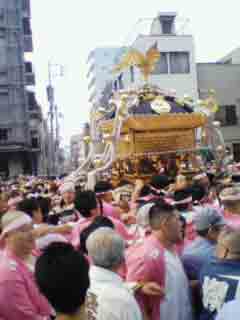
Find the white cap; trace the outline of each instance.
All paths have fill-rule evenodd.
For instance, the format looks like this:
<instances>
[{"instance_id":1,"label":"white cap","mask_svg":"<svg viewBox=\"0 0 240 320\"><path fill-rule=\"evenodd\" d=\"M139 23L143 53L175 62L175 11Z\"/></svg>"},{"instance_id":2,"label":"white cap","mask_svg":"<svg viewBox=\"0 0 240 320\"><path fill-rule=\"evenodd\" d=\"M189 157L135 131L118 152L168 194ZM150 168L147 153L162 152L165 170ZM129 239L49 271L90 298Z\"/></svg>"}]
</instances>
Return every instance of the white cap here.
<instances>
[{"instance_id":1,"label":"white cap","mask_svg":"<svg viewBox=\"0 0 240 320\"><path fill-rule=\"evenodd\" d=\"M75 187L74 183L71 182L67 182L65 183L61 186L59 190L62 195L68 192L75 192Z\"/></svg>"}]
</instances>

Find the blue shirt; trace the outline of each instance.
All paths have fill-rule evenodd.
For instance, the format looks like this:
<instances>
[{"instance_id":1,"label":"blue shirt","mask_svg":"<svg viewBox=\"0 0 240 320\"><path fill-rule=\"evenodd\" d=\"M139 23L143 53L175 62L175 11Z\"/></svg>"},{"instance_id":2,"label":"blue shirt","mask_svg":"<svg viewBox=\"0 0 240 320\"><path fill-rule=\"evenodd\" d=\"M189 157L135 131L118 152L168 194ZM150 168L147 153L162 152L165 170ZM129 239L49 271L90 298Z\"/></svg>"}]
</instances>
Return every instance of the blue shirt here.
<instances>
[{"instance_id":1,"label":"blue shirt","mask_svg":"<svg viewBox=\"0 0 240 320\"><path fill-rule=\"evenodd\" d=\"M204 264L209 263L209 261L215 257L216 244L211 242L204 238L200 237L196 239L193 242L185 248L182 256L182 260L186 273L187 274L189 279L194 280L198 279L199 277L199 273Z\"/></svg>"},{"instance_id":2,"label":"blue shirt","mask_svg":"<svg viewBox=\"0 0 240 320\"><path fill-rule=\"evenodd\" d=\"M199 277L202 292L203 310L200 317L200 320L210 320L214 319L219 311L222 307L224 303L236 299L240 299L240 261L232 260L220 260L216 258L209 263L204 265L200 273L200 279Z\"/></svg>"}]
</instances>

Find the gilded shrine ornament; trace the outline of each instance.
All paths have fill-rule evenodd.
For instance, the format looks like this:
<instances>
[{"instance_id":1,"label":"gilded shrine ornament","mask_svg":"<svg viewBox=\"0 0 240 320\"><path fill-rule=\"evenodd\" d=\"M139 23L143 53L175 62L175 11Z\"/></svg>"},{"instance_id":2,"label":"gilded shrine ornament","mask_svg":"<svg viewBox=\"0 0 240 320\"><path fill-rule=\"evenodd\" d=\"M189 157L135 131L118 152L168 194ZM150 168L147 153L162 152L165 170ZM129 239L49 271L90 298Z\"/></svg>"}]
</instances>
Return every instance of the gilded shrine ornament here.
<instances>
[{"instance_id":1,"label":"gilded shrine ornament","mask_svg":"<svg viewBox=\"0 0 240 320\"><path fill-rule=\"evenodd\" d=\"M169 113L171 111L171 107L169 103L161 96L157 97L151 104L151 106L152 110L159 114L165 113Z\"/></svg>"}]
</instances>

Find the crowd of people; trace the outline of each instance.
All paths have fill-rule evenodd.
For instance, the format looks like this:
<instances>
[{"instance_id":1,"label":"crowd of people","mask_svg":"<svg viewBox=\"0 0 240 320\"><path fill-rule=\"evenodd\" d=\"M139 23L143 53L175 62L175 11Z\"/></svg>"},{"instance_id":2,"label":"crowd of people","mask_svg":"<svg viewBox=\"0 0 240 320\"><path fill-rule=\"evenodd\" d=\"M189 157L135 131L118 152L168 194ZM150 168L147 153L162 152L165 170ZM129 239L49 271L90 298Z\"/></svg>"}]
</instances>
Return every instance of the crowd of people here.
<instances>
[{"instance_id":1,"label":"crowd of people","mask_svg":"<svg viewBox=\"0 0 240 320\"><path fill-rule=\"evenodd\" d=\"M63 180L21 176L14 180L2 183L0 189L0 320L111 320L215 320L239 319L240 315L240 169L236 164L231 167L231 174L227 179L206 170L189 178L180 173L170 178L167 172L155 175L147 182L138 179L134 182L122 181L115 187L107 180L97 181L94 190L85 190L83 186L76 186Z\"/></svg>"}]
</instances>

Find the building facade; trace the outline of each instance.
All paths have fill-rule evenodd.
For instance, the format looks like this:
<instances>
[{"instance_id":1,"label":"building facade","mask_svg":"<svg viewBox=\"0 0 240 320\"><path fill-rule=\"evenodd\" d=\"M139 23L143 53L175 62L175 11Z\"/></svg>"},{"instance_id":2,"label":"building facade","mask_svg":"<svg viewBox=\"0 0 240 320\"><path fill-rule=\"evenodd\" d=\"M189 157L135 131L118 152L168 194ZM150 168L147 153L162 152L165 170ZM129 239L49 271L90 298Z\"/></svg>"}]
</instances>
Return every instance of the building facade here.
<instances>
[{"instance_id":1,"label":"building facade","mask_svg":"<svg viewBox=\"0 0 240 320\"><path fill-rule=\"evenodd\" d=\"M30 0L0 0L0 175L4 177L13 177L22 174L37 174L39 169L39 158L41 150L41 145L39 132L42 121L42 114L41 109L36 100L34 91L35 79L32 63L25 60L25 53L32 52L33 48L31 25L31 19Z\"/></svg>"},{"instance_id":2,"label":"building facade","mask_svg":"<svg viewBox=\"0 0 240 320\"><path fill-rule=\"evenodd\" d=\"M89 96L89 102L93 104L100 101L104 94L104 90L106 93L106 88L109 87L111 91L112 87L112 80L113 76L112 72L113 68L116 63L118 57L121 56L125 49L120 47L119 48L107 47L102 48L97 48L90 52L87 60L88 68L88 75L87 73Z\"/></svg>"},{"instance_id":3,"label":"building facade","mask_svg":"<svg viewBox=\"0 0 240 320\"><path fill-rule=\"evenodd\" d=\"M215 116L216 120L220 121L222 133L227 146L232 150L236 161L240 161L240 90L239 92L240 84L240 64L210 63L201 63L197 65L198 85L200 98L205 98L209 89L214 89L216 93L216 97L219 105L219 110Z\"/></svg>"},{"instance_id":4,"label":"building facade","mask_svg":"<svg viewBox=\"0 0 240 320\"><path fill-rule=\"evenodd\" d=\"M195 52L194 41L192 35L179 34L176 28L176 21L177 13L166 12L164 13L159 13L152 23L149 34L143 35L139 35L132 45L131 47L138 50L143 53L156 44L158 49L161 53L161 56L149 80L151 84L156 85L163 89L174 89L177 96L182 97L187 94L197 99L198 95L197 84L197 76ZM113 82L113 89L115 90L139 86L144 84L144 81L138 69L132 67L127 70L117 75Z\"/></svg>"},{"instance_id":5,"label":"building facade","mask_svg":"<svg viewBox=\"0 0 240 320\"><path fill-rule=\"evenodd\" d=\"M177 14L173 12L164 12L157 15L153 20L151 25L149 34L140 34L130 47L145 53L151 47L156 45L161 53L161 56L154 71L150 77L150 83L154 84L163 89L172 90L176 91L177 97L182 97L186 94L190 96L195 100L199 98L203 99L208 95L209 89L214 89L219 105L219 110L216 114L215 118L221 122L221 129L227 146L231 148L234 154L235 160L240 161L240 51L240 47L234 50L218 61L214 63L196 63L194 39L191 34L185 34L184 29L179 32L176 26ZM114 91L121 89L135 88L144 84L142 76L137 68L132 67L125 71L115 75L110 72L116 64L120 62L123 54L127 52L126 48L116 51L112 50L112 58L109 59L108 55L104 53L107 48L102 48L97 51L93 51L89 56L90 67L88 76L95 72L95 76L90 82L90 89L94 88L90 101L94 106L94 103L105 103ZM106 64L107 66L105 74L102 69ZM98 74L103 75L105 81L100 77L96 77Z\"/></svg>"}]
</instances>

